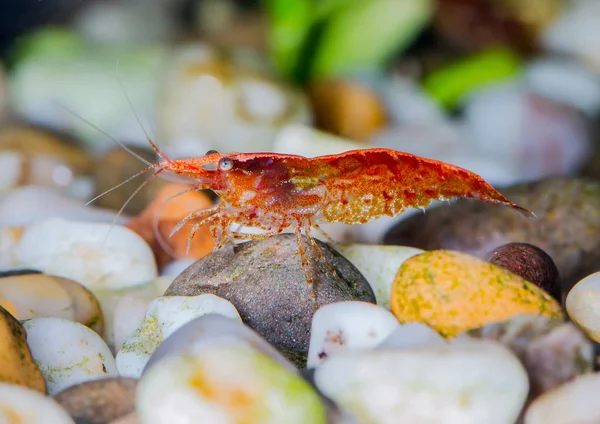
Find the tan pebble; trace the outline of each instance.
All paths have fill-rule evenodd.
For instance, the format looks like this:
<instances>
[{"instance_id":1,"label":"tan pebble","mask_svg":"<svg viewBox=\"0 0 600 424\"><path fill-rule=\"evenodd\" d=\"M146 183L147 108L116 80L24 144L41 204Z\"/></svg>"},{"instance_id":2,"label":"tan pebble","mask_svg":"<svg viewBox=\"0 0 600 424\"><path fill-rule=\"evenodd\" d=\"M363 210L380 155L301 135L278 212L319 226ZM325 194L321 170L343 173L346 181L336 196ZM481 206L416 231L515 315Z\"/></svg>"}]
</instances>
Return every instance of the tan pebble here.
<instances>
[{"instance_id":1,"label":"tan pebble","mask_svg":"<svg viewBox=\"0 0 600 424\"><path fill-rule=\"evenodd\" d=\"M125 417L135 411L135 392L137 385L137 379L120 378L105 378L72 386L53 396L56 401L78 422L108 423Z\"/></svg>"},{"instance_id":2,"label":"tan pebble","mask_svg":"<svg viewBox=\"0 0 600 424\"><path fill-rule=\"evenodd\" d=\"M33 358L30 350L27 344L27 337L24 329L19 322L9 313L4 308L0 307L0 382L10 383L20 385L44 393L46 392L46 383L40 371Z\"/></svg>"},{"instance_id":3,"label":"tan pebble","mask_svg":"<svg viewBox=\"0 0 600 424\"><path fill-rule=\"evenodd\" d=\"M317 126L326 131L358 141L367 141L375 132L383 127L387 122L385 107L379 97L375 92L364 86L354 82L343 80L325 80L317 83L311 87L310 94L316 117Z\"/></svg>"},{"instance_id":4,"label":"tan pebble","mask_svg":"<svg viewBox=\"0 0 600 424\"><path fill-rule=\"evenodd\" d=\"M424 253L407 259L400 268L395 278L390 299L391 310L401 322L424 322L446 337L451 337L460 332L479 327L492 322L505 320L513 316L523 314L540 314L556 318L562 318L561 306L552 297L540 288L505 269L464 253L447 250L437 250Z\"/></svg>"}]
</instances>

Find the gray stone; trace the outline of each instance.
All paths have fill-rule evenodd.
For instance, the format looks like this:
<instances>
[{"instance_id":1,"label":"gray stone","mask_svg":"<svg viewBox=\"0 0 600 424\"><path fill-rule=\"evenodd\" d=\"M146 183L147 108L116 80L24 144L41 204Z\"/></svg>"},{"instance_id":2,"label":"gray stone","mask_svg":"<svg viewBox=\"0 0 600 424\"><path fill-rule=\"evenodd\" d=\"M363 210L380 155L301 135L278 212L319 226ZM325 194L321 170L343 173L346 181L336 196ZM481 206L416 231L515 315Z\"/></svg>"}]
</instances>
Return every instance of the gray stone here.
<instances>
[{"instance_id":1,"label":"gray stone","mask_svg":"<svg viewBox=\"0 0 600 424\"><path fill-rule=\"evenodd\" d=\"M206 293L214 294L233 303L245 323L256 331L281 351L284 355L301 368L305 366L308 349L311 323L314 312L322 305L342 301L355 300L376 303L373 291L364 277L349 261L325 244L317 240L326 261L321 260L306 238L304 244L308 259L308 267L314 283L310 286L306 280L295 236L285 234L263 240L240 244L232 249L224 248L196 262L176 278L166 292L166 296L194 296ZM335 275L330 272L332 268L336 271Z\"/></svg>"}]
</instances>

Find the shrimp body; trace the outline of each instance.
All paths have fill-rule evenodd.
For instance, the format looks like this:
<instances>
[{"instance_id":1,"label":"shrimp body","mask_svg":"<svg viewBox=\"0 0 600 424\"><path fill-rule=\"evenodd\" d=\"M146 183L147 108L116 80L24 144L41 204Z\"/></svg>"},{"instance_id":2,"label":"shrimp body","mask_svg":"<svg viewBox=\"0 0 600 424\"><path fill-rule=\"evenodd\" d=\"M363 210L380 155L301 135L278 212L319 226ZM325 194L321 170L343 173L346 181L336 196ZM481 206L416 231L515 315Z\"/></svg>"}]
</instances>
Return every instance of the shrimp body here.
<instances>
[{"instance_id":1,"label":"shrimp body","mask_svg":"<svg viewBox=\"0 0 600 424\"><path fill-rule=\"evenodd\" d=\"M349 151L341 154L307 158L302 156L270 153L236 153L225 155L214 153L198 158L170 161L161 163L163 168L197 181L196 187L212 189L222 200L203 223L209 222L218 247L232 237L242 238L256 238L260 236L228 233L227 227L234 223L263 229L270 235L274 235L291 226L297 230L309 234L311 227L323 222L337 222L347 224L363 224L383 216L396 217L410 207L423 208L433 200L446 200L463 197L510 206L525 215L534 216L531 212L511 202L478 175L453 165L389 149L378 148ZM202 215L200 211L185 219L197 218Z\"/></svg>"}]
</instances>

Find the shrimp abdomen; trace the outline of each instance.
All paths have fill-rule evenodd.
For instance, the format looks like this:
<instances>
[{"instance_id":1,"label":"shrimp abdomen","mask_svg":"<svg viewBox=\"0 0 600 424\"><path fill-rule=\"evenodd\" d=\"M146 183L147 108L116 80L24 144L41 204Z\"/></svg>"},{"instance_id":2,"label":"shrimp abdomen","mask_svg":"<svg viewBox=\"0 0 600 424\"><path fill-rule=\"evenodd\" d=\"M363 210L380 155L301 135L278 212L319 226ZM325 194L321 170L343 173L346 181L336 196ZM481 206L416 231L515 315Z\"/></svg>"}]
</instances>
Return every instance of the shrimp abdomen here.
<instances>
[{"instance_id":1,"label":"shrimp abdomen","mask_svg":"<svg viewBox=\"0 0 600 424\"><path fill-rule=\"evenodd\" d=\"M533 213L511 202L478 175L465 169L445 163L389 149L367 149L350 151L340 155L320 157L318 166L323 174L329 168L330 178L322 178L329 194L321 210L326 221L353 224L365 223L383 216L398 216L408 208L422 208L427 206L434 200L449 200L455 198L471 198L510 206L526 216L534 217Z\"/></svg>"}]
</instances>

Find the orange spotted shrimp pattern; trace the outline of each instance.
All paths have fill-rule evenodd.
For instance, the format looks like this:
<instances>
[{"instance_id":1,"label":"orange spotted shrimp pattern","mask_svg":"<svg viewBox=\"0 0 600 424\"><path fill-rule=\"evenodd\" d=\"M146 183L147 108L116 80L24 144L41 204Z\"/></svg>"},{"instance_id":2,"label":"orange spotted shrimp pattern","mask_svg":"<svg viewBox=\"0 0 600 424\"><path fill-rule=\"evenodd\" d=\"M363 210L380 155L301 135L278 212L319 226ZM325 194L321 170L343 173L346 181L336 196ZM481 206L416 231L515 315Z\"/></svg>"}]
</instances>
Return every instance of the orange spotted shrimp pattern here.
<instances>
[{"instance_id":1,"label":"orange spotted shrimp pattern","mask_svg":"<svg viewBox=\"0 0 600 424\"><path fill-rule=\"evenodd\" d=\"M456 166L389 149L381 148L348 151L344 153L310 158L294 155L270 153L235 153L224 155L211 150L204 157L176 160L170 160L151 142L162 161L144 170L156 169L154 176L163 171L168 171L193 180L193 189L211 189L220 197L220 203L214 207L189 214L172 231L178 231L191 219L201 219L193 227L189 237L190 242L199 227L208 223L217 249L235 239L246 240L264 238L276 235L288 228L294 228L303 265L308 263L301 236L305 234L320 256L321 252L311 235L311 229L324 222L338 222L348 224L363 224L383 216L397 217L409 207L423 208L433 200L448 200L461 197L510 206L526 216L534 218L533 213L511 202L478 175ZM265 234L248 234L230 229L232 224L261 228ZM313 280L307 274L307 280L310 284Z\"/></svg>"}]
</instances>

